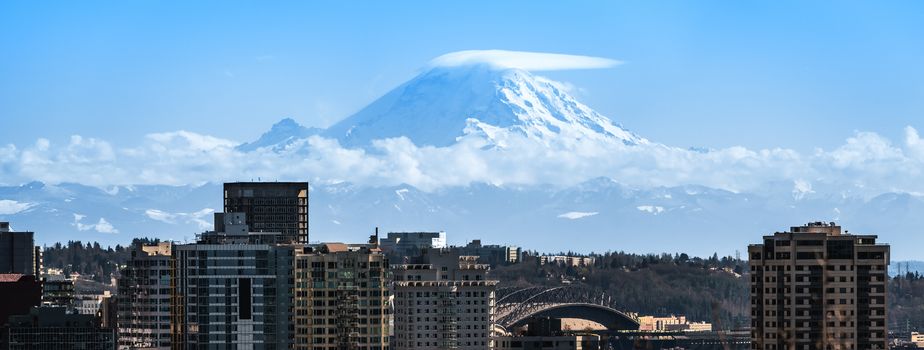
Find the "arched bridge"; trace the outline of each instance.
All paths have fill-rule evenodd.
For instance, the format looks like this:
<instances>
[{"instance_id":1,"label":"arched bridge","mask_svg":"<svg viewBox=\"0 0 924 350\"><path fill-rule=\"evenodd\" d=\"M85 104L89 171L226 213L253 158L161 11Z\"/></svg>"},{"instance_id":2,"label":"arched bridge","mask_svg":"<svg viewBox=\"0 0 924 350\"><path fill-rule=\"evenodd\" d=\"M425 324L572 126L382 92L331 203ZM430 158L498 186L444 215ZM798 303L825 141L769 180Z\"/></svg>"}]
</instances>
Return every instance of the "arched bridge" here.
<instances>
[{"instance_id":1,"label":"arched bridge","mask_svg":"<svg viewBox=\"0 0 924 350\"><path fill-rule=\"evenodd\" d=\"M605 326L609 330L636 330L640 327L637 315L623 311L613 303L611 298L602 292L578 285L555 287L507 288L498 289L496 297L496 319L498 324L509 330L525 325L530 317L574 318L592 321Z\"/></svg>"}]
</instances>

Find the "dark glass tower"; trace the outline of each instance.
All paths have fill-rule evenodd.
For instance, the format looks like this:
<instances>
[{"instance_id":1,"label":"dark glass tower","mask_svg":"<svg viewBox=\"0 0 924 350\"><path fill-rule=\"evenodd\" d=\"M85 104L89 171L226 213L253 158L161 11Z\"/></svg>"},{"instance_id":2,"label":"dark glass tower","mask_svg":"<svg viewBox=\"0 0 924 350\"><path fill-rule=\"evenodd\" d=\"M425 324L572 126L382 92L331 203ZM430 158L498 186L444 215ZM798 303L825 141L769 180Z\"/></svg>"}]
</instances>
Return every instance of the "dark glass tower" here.
<instances>
[{"instance_id":1,"label":"dark glass tower","mask_svg":"<svg viewBox=\"0 0 924 350\"><path fill-rule=\"evenodd\" d=\"M224 213L246 213L246 222L251 232L278 232L293 242L308 243L308 192L309 184L305 182L239 182L224 184Z\"/></svg>"},{"instance_id":2,"label":"dark glass tower","mask_svg":"<svg viewBox=\"0 0 924 350\"><path fill-rule=\"evenodd\" d=\"M0 273L9 273L31 275L40 275L40 271L34 271L37 267L33 234L32 232L13 232L8 222L0 222Z\"/></svg>"}]
</instances>

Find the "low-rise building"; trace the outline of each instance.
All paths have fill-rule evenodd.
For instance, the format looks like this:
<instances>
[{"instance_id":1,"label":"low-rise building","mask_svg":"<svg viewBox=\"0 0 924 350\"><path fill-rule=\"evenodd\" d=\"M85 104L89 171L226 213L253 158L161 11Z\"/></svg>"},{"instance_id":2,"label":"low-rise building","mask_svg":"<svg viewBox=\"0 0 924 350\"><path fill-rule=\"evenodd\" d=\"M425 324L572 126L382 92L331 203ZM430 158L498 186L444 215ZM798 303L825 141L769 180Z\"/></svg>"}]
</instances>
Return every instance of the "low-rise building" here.
<instances>
[{"instance_id":1,"label":"low-rise building","mask_svg":"<svg viewBox=\"0 0 924 350\"><path fill-rule=\"evenodd\" d=\"M909 341L916 346L920 348L924 348L924 333L912 332L911 332Z\"/></svg>"},{"instance_id":2,"label":"low-rise building","mask_svg":"<svg viewBox=\"0 0 924 350\"><path fill-rule=\"evenodd\" d=\"M540 265L552 264L556 264L562 266L580 267L583 266L591 266L595 263L595 258L591 257L574 256L554 255L543 255L539 257L539 261Z\"/></svg>"},{"instance_id":3,"label":"low-rise building","mask_svg":"<svg viewBox=\"0 0 924 350\"><path fill-rule=\"evenodd\" d=\"M465 246L451 248L458 250L460 255L473 256L478 256L479 262L495 266L500 266L512 264L520 262L522 252L520 248L516 246L488 245L483 245L481 240L473 240Z\"/></svg>"}]
</instances>

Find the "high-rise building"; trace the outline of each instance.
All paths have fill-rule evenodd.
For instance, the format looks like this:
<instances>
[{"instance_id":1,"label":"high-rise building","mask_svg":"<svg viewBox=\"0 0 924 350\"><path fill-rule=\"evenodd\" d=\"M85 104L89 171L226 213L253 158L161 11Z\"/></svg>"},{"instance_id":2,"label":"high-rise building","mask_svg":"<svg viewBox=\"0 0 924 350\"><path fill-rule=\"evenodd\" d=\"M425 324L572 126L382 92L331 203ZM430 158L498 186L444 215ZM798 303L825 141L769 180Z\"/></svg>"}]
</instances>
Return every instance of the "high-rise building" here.
<instances>
[{"instance_id":1,"label":"high-rise building","mask_svg":"<svg viewBox=\"0 0 924 350\"><path fill-rule=\"evenodd\" d=\"M494 318L496 281L487 280L488 265L477 263L476 256L462 256L450 250L430 249L421 260L411 264L392 265L394 280L394 336L394 349L420 349L424 350L439 349L492 349L493 345L491 340Z\"/></svg>"},{"instance_id":2,"label":"high-rise building","mask_svg":"<svg viewBox=\"0 0 924 350\"><path fill-rule=\"evenodd\" d=\"M169 349L171 337L170 330L170 301L171 263L172 243L165 242L154 245L146 245L135 248L125 266L121 271L118 282L117 323L119 347L123 349Z\"/></svg>"},{"instance_id":3,"label":"high-rise building","mask_svg":"<svg viewBox=\"0 0 924 350\"><path fill-rule=\"evenodd\" d=\"M172 348L179 349L220 348L253 349L288 349L292 341L290 330L292 291L292 275L294 246L278 244L280 233L270 232L249 232L242 213L226 213L220 217L225 221L215 224L226 232L207 232L194 244L174 245L172 251L172 289L171 306Z\"/></svg>"},{"instance_id":4,"label":"high-rise building","mask_svg":"<svg viewBox=\"0 0 924 350\"><path fill-rule=\"evenodd\" d=\"M427 250L434 248L447 248L446 232L389 232L385 238L381 239L380 244L381 249L389 258L394 263L398 263L402 262L404 258L418 258L427 252Z\"/></svg>"},{"instance_id":5,"label":"high-rise building","mask_svg":"<svg viewBox=\"0 0 924 350\"><path fill-rule=\"evenodd\" d=\"M889 257L889 245L877 244L875 235L854 235L841 232L841 227L833 223L814 222L804 226L792 227L789 232L779 232L763 237L763 243L748 246L751 284L752 349L797 349L852 350L887 349L887 289Z\"/></svg>"},{"instance_id":6,"label":"high-rise building","mask_svg":"<svg viewBox=\"0 0 924 350\"><path fill-rule=\"evenodd\" d=\"M116 349L116 335L113 329L100 327L99 317L92 315L72 314L66 313L66 309L61 307L36 307L31 309L28 315L10 316L7 337L9 350L51 350L74 349L99 350L111 350Z\"/></svg>"},{"instance_id":7,"label":"high-rise building","mask_svg":"<svg viewBox=\"0 0 924 350\"><path fill-rule=\"evenodd\" d=\"M309 220L308 216L309 186L308 182L238 182L224 184L224 213L245 213L246 222L251 232L277 232L291 242L308 243ZM216 227L216 231L223 231L220 227Z\"/></svg>"},{"instance_id":8,"label":"high-rise building","mask_svg":"<svg viewBox=\"0 0 924 350\"><path fill-rule=\"evenodd\" d=\"M34 271L38 263L35 254L34 236L33 232L18 232L12 231L9 222L0 222L0 273L15 274L39 275L41 271Z\"/></svg>"},{"instance_id":9,"label":"high-rise building","mask_svg":"<svg viewBox=\"0 0 924 350\"><path fill-rule=\"evenodd\" d=\"M294 301L295 349L350 349L383 350L388 348L388 307L389 294L386 281L387 261L375 244L356 244L329 243L298 248L294 257L295 266Z\"/></svg>"}]
</instances>

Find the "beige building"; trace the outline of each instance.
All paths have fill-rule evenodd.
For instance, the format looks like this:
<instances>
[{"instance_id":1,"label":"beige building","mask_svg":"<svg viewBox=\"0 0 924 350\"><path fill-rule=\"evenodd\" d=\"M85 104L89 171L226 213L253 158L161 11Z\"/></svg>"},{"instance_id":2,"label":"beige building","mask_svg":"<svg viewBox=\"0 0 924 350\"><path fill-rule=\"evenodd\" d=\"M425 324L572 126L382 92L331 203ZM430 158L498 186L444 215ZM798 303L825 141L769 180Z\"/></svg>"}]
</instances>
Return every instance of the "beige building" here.
<instances>
[{"instance_id":1,"label":"beige building","mask_svg":"<svg viewBox=\"0 0 924 350\"><path fill-rule=\"evenodd\" d=\"M853 350L887 349L886 298L887 269L889 262L889 245L877 244L875 235L854 235L841 232L841 227L833 223L815 222L763 237L763 243L749 246L751 286L752 349L810 349Z\"/></svg>"},{"instance_id":2,"label":"beige building","mask_svg":"<svg viewBox=\"0 0 924 350\"><path fill-rule=\"evenodd\" d=\"M395 299L394 304L395 314L394 349L460 349L492 349L491 333L494 317L496 281L487 280L488 265L476 263L477 257L454 254L447 250L431 249L419 264L393 265Z\"/></svg>"},{"instance_id":3,"label":"beige building","mask_svg":"<svg viewBox=\"0 0 924 350\"><path fill-rule=\"evenodd\" d=\"M350 349L383 350L388 348L388 306L389 294L386 282L386 259L375 244L356 244L328 243L298 248L294 256L294 305L295 349Z\"/></svg>"},{"instance_id":4,"label":"beige building","mask_svg":"<svg viewBox=\"0 0 924 350\"><path fill-rule=\"evenodd\" d=\"M561 266L581 267L582 266L591 266L594 264L595 258L591 257L569 256L562 256L544 255L539 257L540 265L553 264Z\"/></svg>"},{"instance_id":5,"label":"beige building","mask_svg":"<svg viewBox=\"0 0 924 350\"><path fill-rule=\"evenodd\" d=\"M684 315L676 316L672 315L665 317L643 316L639 316L639 331L688 331L692 332L699 331L712 331L712 324L703 322L689 322Z\"/></svg>"},{"instance_id":6,"label":"beige building","mask_svg":"<svg viewBox=\"0 0 924 350\"><path fill-rule=\"evenodd\" d=\"M910 336L910 342L916 346L922 348L924 348L924 334L916 332L912 332Z\"/></svg>"}]
</instances>

